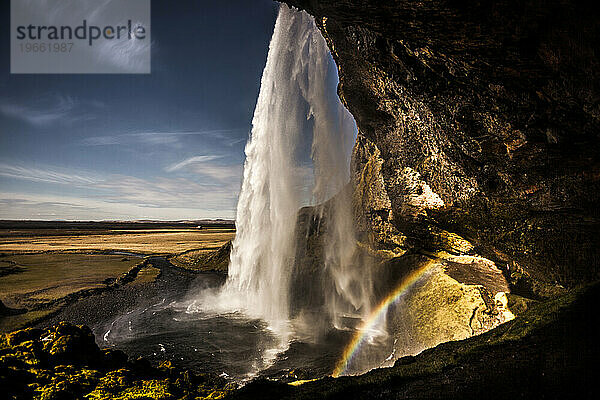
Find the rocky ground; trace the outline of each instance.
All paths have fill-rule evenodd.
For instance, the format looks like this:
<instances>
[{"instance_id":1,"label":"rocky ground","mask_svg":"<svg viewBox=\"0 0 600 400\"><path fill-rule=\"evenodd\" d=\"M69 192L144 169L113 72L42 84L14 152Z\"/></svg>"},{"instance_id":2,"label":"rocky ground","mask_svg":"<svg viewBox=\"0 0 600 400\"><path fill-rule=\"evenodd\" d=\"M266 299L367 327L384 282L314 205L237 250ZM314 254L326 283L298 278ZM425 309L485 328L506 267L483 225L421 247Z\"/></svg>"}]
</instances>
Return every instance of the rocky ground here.
<instances>
[{"instance_id":1,"label":"rocky ground","mask_svg":"<svg viewBox=\"0 0 600 400\"><path fill-rule=\"evenodd\" d=\"M145 307L153 303L161 296L168 296L186 290L197 277L197 273L181 268L174 267L162 256L148 257L138 266L119 278L104 290L82 294L76 299L48 317L36 322L34 326L41 328L64 321L77 324L84 324L94 328L103 322L136 308Z\"/></svg>"}]
</instances>

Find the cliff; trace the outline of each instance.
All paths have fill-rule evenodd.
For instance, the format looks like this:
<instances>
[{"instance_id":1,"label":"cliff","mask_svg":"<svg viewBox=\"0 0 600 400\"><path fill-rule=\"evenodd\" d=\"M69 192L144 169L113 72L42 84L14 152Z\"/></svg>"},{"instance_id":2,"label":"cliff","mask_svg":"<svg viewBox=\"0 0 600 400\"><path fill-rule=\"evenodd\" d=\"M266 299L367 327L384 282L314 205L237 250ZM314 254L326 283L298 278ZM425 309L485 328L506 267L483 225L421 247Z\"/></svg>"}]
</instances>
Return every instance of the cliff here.
<instances>
[{"instance_id":1,"label":"cliff","mask_svg":"<svg viewBox=\"0 0 600 400\"><path fill-rule=\"evenodd\" d=\"M399 257L407 251L420 253L479 254L495 262L509 280L511 291L534 298L548 297L586 281L598 279L600 273L597 246L600 241L598 197L600 172L598 154L600 113L597 45L599 37L598 13L589 2L561 1L496 1L490 2L397 0L384 2L361 0L322 1L318 0L285 0L289 4L312 13L326 39L339 68L341 98L356 119L359 132L353 155L353 198L361 242L388 258Z\"/></svg>"}]
</instances>

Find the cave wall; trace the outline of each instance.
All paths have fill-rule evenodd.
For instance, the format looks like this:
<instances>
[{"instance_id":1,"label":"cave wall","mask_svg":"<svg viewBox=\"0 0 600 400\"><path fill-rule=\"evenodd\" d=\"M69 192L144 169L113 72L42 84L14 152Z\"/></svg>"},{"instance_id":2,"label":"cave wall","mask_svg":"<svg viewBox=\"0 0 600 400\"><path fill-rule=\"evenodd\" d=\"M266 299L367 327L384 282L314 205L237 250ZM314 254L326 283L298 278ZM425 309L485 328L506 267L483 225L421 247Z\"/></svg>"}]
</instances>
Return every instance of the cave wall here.
<instances>
[{"instance_id":1,"label":"cave wall","mask_svg":"<svg viewBox=\"0 0 600 400\"><path fill-rule=\"evenodd\" d=\"M344 0L333 2L318 0L285 0L289 4L313 14L337 62L340 78L339 95L356 119L359 132L353 155L354 206L361 241L388 258L411 252L463 254L480 254L494 261L511 281L512 289L533 296L546 296L555 288L597 279L600 275L597 246L600 242L598 199L600 171L598 155L600 111L598 46L600 37L600 25L591 1L503 1L471 2L456 0L406 1Z\"/></svg>"}]
</instances>

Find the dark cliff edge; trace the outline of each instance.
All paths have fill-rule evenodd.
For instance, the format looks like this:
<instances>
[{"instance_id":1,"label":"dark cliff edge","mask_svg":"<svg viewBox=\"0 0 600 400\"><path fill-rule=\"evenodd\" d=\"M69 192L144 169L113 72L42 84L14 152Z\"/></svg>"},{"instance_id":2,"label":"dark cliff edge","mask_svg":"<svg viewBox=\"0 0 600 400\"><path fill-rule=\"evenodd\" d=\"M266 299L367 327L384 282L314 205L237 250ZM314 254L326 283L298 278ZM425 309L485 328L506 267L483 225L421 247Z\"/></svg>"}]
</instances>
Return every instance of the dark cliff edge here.
<instances>
[{"instance_id":1,"label":"dark cliff edge","mask_svg":"<svg viewBox=\"0 0 600 400\"><path fill-rule=\"evenodd\" d=\"M587 1L497 1L485 2L449 1L386 1L344 0L333 2L314 0L287 0L287 4L306 10L316 19L338 65L340 77L339 95L356 119L359 131L353 157L354 204L362 240L372 247L393 253L403 250L424 251L455 250L446 239L450 233L471 242L473 251L494 261L511 280L511 290L532 297L548 297L560 289L599 279L600 267L597 245L600 241L598 196L600 192L599 135L600 114L598 45L600 41L599 13Z\"/></svg>"}]
</instances>

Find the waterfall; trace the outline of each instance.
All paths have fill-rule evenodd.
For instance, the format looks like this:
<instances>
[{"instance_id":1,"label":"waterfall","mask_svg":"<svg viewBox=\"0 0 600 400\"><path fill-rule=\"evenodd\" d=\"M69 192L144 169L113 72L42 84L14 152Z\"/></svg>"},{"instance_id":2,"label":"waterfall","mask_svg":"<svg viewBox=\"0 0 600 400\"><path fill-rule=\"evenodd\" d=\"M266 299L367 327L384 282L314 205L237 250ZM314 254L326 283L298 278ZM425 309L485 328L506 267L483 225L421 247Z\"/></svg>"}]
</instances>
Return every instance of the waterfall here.
<instances>
[{"instance_id":1,"label":"waterfall","mask_svg":"<svg viewBox=\"0 0 600 400\"><path fill-rule=\"evenodd\" d=\"M279 331L284 330L289 318L289 287L295 248L294 238L296 217L305 196L306 168L302 168L299 152L308 135L312 135L313 182L312 198L314 202L322 202L340 190L348 180L349 162L349 148L353 138L352 120L334 91L337 80L334 63L326 45L311 16L281 5L261 82L261 87L254 115L251 137L247 145L243 182L238 204L236 220L236 232L225 291L243 300L246 308L275 326Z\"/></svg>"},{"instance_id":2,"label":"waterfall","mask_svg":"<svg viewBox=\"0 0 600 400\"><path fill-rule=\"evenodd\" d=\"M281 341L270 351L271 356L286 349L303 317L290 314L290 288L296 248L296 219L301 206L313 203L327 222L327 234L323 241L324 261L320 267L325 309L312 313L321 316L318 323L339 326L341 317L351 314L360 318L368 313L370 294L365 276L360 277L361 268L354 263L356 248L348 190L342 190L349 182L350 155L356 132L353 118L341 103L336 91L338 80L337 69L329 50L312 17L304 12L294 10L282 3L275 26L253 118L251 135L245 150L246 158L236 217L236 236L233 242L227 280L218 293L204 303L221 311L234 310L265 321ZM329 211L325 211L324 203L329 203Z\"/></svg>"},{"instance_id":3,"label":"waterfall","mask_svg":"<svg viewBox=\"0 0 600 400\"><path fill-rule=\"evenodd\" d=\"M281 334L286 333L289 314L288 285L294 254L294 236L296 213L302 204L304 171L297 159L307 125L308 109L305 96L309 86L315 84L308 67L310 58L319 46L313 24L308 15L291 10L282 4L275 26L261 83L261 87L253 119L251 136L246 148L246 157L242 186L238 202L236 220L236 236L234 240L225 292L242 301L246 311L267 321Z\"/></svg>"}]
</instances>

